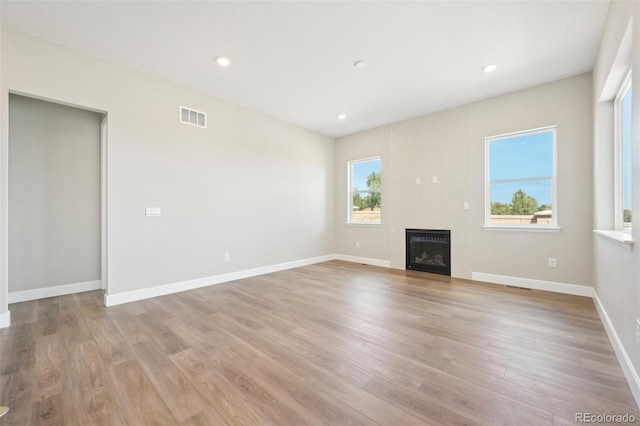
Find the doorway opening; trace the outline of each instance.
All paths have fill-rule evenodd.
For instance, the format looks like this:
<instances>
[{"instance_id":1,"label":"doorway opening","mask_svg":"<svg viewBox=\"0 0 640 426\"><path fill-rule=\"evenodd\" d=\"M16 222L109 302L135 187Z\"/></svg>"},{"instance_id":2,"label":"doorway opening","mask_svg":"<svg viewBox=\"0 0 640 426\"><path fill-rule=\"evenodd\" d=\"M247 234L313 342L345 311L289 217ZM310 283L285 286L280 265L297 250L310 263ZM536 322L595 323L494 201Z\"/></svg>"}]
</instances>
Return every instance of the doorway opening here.
<instances>
[{"instance_id":1,"label":"doorway opening","mask_svg":"<svg viewBox=\"0 0 640 426\"><path fill-rule=\"evenodd\" d=\"M105 113L15 93L9 93L8 217L7 255L8 275L8 302L13 303L106 288L106 169L107 117Z\"/></svg>"}]
</instances>

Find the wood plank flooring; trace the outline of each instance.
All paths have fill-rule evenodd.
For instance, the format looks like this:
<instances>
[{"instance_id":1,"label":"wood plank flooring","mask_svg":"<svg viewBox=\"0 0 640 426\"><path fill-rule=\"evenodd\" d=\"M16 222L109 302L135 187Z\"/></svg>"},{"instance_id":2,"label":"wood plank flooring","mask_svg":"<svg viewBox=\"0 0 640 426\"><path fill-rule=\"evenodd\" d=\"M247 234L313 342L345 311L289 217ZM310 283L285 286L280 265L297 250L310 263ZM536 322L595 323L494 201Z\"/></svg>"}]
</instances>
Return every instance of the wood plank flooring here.
<instances>
[{"instance_id":1,"label":"wood plank flooring","mask_svg":"<svg viewBox=\"0 0 640 426\"><path fill-rule=\"evenodd\" d=\"M11 411L0 420L1 425L395 425L574 425L576 413L635 415L640 424L640 415L593 304L588 298L503 287L334 261L104 309L100 290L10 305L13 326L0 331L0 405L10 405Z\"/></svg>"}]
</instances>

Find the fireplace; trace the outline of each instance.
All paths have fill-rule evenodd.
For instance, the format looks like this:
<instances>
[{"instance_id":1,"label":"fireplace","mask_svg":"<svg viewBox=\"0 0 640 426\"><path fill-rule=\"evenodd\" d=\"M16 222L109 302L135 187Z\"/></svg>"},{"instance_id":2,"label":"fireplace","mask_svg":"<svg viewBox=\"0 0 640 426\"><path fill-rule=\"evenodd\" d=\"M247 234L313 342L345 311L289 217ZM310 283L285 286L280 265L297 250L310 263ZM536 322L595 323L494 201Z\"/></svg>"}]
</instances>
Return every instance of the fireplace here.
<instances>
[{"instance_id":1,"label":"fireplace","mask_svg":"<svg viewBox=\"0 0 640 426\"><path fill-rule=\"evenodd\" d=\"M450 230L436 230L406 229L406 269L439 274L451 276L450 234Z\"/></svg>"}]
</instances>

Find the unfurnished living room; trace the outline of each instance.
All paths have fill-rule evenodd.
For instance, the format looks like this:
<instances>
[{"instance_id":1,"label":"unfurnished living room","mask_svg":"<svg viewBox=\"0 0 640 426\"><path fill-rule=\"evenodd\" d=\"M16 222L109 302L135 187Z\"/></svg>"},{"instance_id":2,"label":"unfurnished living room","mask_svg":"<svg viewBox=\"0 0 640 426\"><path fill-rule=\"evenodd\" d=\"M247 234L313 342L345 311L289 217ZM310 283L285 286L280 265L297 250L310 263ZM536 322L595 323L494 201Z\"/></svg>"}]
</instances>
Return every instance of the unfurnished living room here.
<instances>
[{"instance_id":1,"label":"unfurnished living room","mask_svg":"<svg viewBox=\"0 0 640 426\"><path fill-rule=\"evenodd\" d=\"M0 425L513 425L640 424L640 218L640 111L640 0L430 1L0 1Z\"/></svg>"}]
</instances>

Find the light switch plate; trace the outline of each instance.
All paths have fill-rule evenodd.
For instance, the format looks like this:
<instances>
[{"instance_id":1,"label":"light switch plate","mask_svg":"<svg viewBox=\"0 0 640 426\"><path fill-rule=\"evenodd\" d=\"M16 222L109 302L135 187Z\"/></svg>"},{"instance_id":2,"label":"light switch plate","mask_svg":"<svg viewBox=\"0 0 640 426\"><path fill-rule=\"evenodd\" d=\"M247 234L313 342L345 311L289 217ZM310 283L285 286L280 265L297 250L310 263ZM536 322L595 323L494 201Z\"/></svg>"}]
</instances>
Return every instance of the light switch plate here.
<instances>
[{"instance_id":1,"label":"light switch plate","mask_svg":"<svg viewBox=\"0 0 640 426\"><path fill-rule=\"evenodd\" d=\"M157 207L147 207L145 211L146 216L149 217L160 217L161 215L161 208Z\"/></svg>"}]
</instances>

